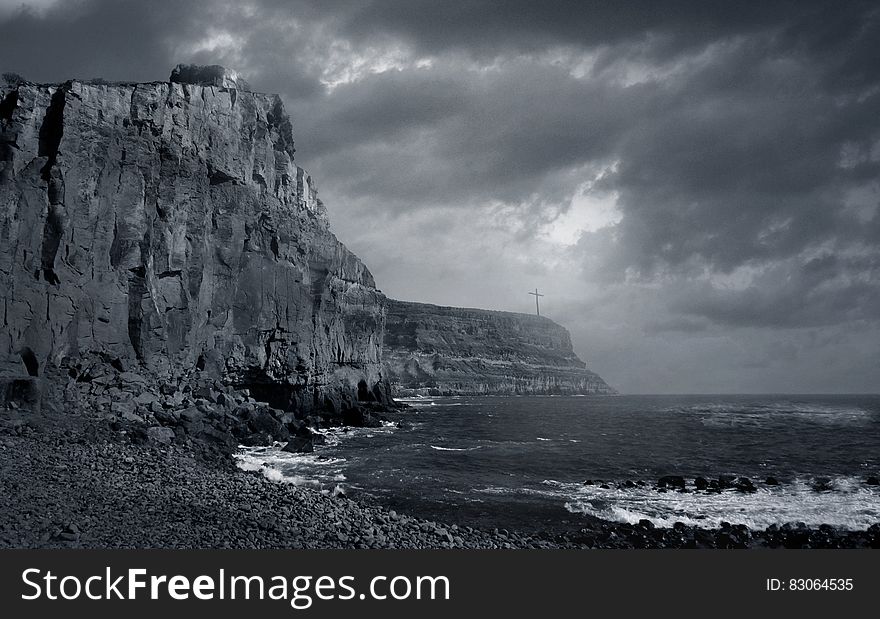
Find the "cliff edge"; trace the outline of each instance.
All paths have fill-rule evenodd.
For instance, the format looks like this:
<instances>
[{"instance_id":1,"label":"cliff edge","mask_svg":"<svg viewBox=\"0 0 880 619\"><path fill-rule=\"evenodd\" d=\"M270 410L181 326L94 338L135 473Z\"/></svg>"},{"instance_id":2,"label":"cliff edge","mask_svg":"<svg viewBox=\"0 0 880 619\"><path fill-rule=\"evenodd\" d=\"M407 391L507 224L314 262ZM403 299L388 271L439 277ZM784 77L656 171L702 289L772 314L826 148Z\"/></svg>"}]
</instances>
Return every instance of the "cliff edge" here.
<instances>
[{"instance_id":1,"label":"cliff edge","mask_svg":"<svg viewBox=\"0 0 880 619\"><path fill-rule=\"evenodd\" d=\"M588 370L574 352L568 331L548 318L533 315L388 300L386 304L386 322L383 352L386 375L398 395L495 395L612 394L616 392L598 375Z\"/></svg>"},{"instance_id":2,"label":"cliff edge","mask_svg":"<svg viewBox=\"0 0 880 619\"><path fill-rule=\"evenodd\" d=\"M279 96L249 91L239 76L220 67L177 67L169 82L121 83L70 81L60 84L10 83L0 89L0 301L3 327L0 342L0 377L42 376L48 368L61 368L73 377L87 376L92 358L166 379L182 372L199 372L244 389L282 409L338 410L349 402L386 400L381 361L384 299L366 266L332 235L324 207L308 174L294 163L293 129Z\"/></svg>"}]
</instances>

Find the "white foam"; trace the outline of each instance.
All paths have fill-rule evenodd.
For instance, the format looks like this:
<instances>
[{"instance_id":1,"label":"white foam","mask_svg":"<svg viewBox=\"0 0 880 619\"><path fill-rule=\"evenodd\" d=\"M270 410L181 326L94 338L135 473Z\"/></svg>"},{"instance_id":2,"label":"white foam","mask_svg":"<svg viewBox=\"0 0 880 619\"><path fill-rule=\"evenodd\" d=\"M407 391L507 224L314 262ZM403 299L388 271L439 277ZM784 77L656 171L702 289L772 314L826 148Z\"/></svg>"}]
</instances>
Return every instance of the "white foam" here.
<instances>
[{"instance_id":1,"label":"white foam","mask_svg":"<svg viewBox=\"0 0 880 619\"><path fill-rule=\"evenodd\" d=\"M783 524L789 522L803 522L811 526L826 524L845 529L862 530L880 521L880 491L866 486L857 478L838 478L831 481L832 492L816 492L808 480L798 480L788 485L760 488L755 493L742 493L732 490L719 493L686 493L672 492L660 493L647 486L621 489L558 483L552 480L545 481L570 512L584 514L607 520L636 523L641 519L648 519L658 526L670 526L677 521L709 528L717 527L723 522L746 525L752 528L765 528L771 524Z\"/></svg>"},{"instance_id":2,"label":"white foam","mask_svg":"<svg viewBox=\"0 0 880 619\"><path fill-rule=\"evenodd\" d=\"M239 453L235 455L236 463L239 469L247 471L257 471L261 473L268 479L275 482L288 483L292 485L320 485L320 481L312 478L285 473L266 462L261 458L247 454Z\"/></svg>"},{"instance_id":3,"label":"white foam","mask_svg":"<svg viewBox=\"0 0 880 619\"><path fill-rule=\"evenodd\" d=\"M281 449L282 443L276 443L272 446L249 447L241 446L235 456L237 466L243 470L260 472L268 479L278 482L300 485L320 486L324 483L344 481L345 477L340 470L346 463L345 458L324 456L320 451L311 453L293 453L285 452Z\"/></svg>"}]
</instances>

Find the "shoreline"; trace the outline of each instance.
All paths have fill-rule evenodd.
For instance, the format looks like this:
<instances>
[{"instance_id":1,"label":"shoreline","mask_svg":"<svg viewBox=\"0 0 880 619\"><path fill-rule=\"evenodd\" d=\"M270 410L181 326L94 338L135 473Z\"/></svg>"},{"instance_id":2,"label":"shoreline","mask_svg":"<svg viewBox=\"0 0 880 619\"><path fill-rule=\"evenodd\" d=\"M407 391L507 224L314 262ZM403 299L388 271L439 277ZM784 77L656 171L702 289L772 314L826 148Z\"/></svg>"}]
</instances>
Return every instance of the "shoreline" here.
<instances>
[{"instance_id":1,"label":"shoreline","mask_svg":"<svg viewBox=\"0 0 880 619\"><path fill-rule=\"evenodd\" d=\"M46 410L40 412L0 409L0 490L7 499L0 513L0 547L7 548L458 548L486 549L499 548L577 549L600 548L880 548L880 523L861 531L845 531L826 526L814 528L793 525L773 526L755 531L738 524L709 530L678 524L668 528L656 527L648 521L632 524L589 519L590 524L562 533L525 533L496 529L491 531L415 518L364 500L268 479L261 472L240 470L230 452L198 440L163 444L145 439L135 424L110 423L104 416Z\"/></svg>"}]
</instances>

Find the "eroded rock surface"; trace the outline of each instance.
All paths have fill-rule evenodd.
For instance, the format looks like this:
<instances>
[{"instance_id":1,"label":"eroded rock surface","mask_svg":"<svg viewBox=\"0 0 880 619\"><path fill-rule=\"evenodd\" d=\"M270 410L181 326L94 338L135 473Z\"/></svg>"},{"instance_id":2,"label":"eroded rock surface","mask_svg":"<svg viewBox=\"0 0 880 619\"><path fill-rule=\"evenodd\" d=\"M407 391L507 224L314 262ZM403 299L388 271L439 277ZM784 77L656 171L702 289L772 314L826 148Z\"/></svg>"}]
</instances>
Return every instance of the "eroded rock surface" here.
<instances>
[{"instance_id":1,"label":"eroded rock surface","mask_svg":"<svg viewBox=\"0 0 880 619\"><path fill-rule=\"evenodd\" d=\"M574 352L568 331L548 318L533 315L388 300L384 347L386 374L399 394L484 395L610 394L615 392L598 375L588 370Z\"/></svg>"},{"instance_id":2,"label":"eroded rock surface","mask_svg":"<svg viewBox=\"0 0 880 619\"><path fill-rule=\"evenodd\" d=\"M81 372L80 360L95 354L125 370L135 368L160 379L195 370L239 387L248 387L260 398L281 409L344 409L351 401L386 399L381 367L383 300L367 267L334 237L310 176L293 162L293 128L278 96L243 91L228 73L209 68L177 67L173 81L142 84L113 84L72 81L57 85L13 84L0 89L0 376L9 380L42 375L49 365Z\"/></svg>"}]
</instances>

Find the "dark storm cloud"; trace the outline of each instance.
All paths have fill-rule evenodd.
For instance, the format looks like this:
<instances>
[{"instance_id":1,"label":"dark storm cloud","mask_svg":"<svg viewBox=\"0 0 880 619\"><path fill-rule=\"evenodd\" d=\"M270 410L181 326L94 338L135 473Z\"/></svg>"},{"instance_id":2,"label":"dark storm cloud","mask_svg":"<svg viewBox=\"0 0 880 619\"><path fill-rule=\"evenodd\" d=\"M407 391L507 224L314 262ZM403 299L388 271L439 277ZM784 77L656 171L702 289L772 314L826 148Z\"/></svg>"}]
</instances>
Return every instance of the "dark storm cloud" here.
<instances>
[{"instance_id":1,"label":"dark storm cloud","mask_svg":"<svg viewBox=\"0 0 880 619\"><path fill-rule=\"evenodd\" d=\"M523 273L545 280L561 271L581 274L562 315L576 337L634 384L650 390L677 374L675 360L693 369L693 388L722 384L723 368L697 376L706 362L742 334L741 356L732 355L729 368L772 368L783 378L782 361L801 354L803 376L822 376L820 366L854 351L866 366L879 355L864 342L877 332L880 311L880 10L873 2L583 2L386 0L382 1L141 2L86 0L57 3L44 10L0 13L0 66L38 81L97 76L129 80L164 80L176 62L220 63L242 69L257 89L281 93L294 120L298 159L316 176L338 231L405 296L422 290L426 270L443 279L447 295L460 294L452 280L466 276L455 261L484 239L494 258L483 265L511 279ZM576 246L541 257L542 231L569 211L588 180L596 191L616 199L617 223L585 232ZM849 388L878 378L855 360L838 364ZM419 236L404 256L388 244L387 237ZM773 342L774 352L747 360L747 343ZM499 253L511 246L534 252L534 259L516 261ZM629 333L641 333L651 341L628 341ZM645 360L637 378L633 354ZM477 278L470 290L476 297L484 287ZM421 252L420 248L443 245L444 252ZM815 329L835 337L813 337Z\"/></svg>"},{"instance_id":2,"label":"dark storm cloud","mask_svg":"<svg viewBox=\"0 0 880 619\"><path fill-rule=\"evenodd\" d=\"M165 77L169 64L168 50L160 43L167 38L183 38L191 36L193 26L186 13L161 9L164 3L103 2L99 3L66 2L54 5L45 14L27 9L15 13L0 22L0 57L5 70L15 71L34 81L55 81L76 77L82 78L103 77L110 79L149 80ZM163 7L171 9L172 3L165 2Z\"/></svg>"},{"instance_id":3,"label":"dark storm cloud","mask_svg":"<svg viewBox=\"0 0 880 619\"><path fill-rule=\"evenodd\" d=\"M430 0L385 0L363 3L344 20L346 33L368 39L378 30L395 33L429 53L461 49L472 53L491 55L512 51L528 53L559 45L593 47L643 39L650 34L662 38L657 47L657 54L664 56L701 46L710 41L739 33L777 27L798 14L819 15L830 6L826 3L813 9L808 2L795 1L739 3L720 1L657 2L652 0L604 2L585 2L581 0L560 0L542 3L529 0L509 0L502 3L485 0L453 2L434 2ZM849 11L838 7L835 12Z\"/></svg>"},{"instance_id":4,"label":"dark storm cloud","mask_svg":"<svg viewBox=\"0 0 880 619\"><path fill-rule=\"evenodd\" d=\"M542 65L530 59L516 59L494 72L465 71L456 66L409 72L392 72L341 86L301 114L310 121L303 140L306 156L330 159L323 169L342 168L353 172L345 184L350 193L367 190L380 195L385 203L410 208L435 204L441 199L466 206L485 200L522 201L537 192L551 202L570 198L574 186L586 179L569 176L571 169L606 158L629 116L644 108L639 97L622 97L621 87L608 84L591 85L571 78L563 68ZM369 156L385 150L382 157Z\"/></svg>"}]
</instances>

